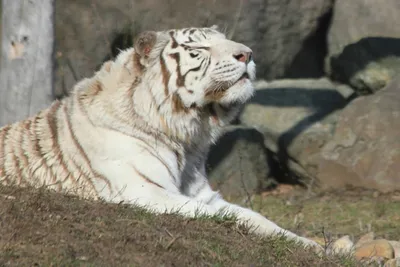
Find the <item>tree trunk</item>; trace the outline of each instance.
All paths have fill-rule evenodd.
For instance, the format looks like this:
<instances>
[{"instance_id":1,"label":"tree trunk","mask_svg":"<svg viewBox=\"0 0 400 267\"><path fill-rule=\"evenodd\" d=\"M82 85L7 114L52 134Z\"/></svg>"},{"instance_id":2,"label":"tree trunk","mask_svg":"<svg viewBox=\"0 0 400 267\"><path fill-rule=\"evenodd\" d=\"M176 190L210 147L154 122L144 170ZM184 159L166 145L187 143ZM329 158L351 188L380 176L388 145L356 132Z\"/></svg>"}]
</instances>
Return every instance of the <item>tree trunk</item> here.
<instances>
[{"instance_id":1,"label":"tree trunk","mask_svg":"<svg viewBox=\"0 0 400 267\"><path fill-rule=\"evenodd\" d=\"M0 126L23 119L34 114L48 106L52 102L53 84L54 19L54 4L55 0L2 0L1 42L0 75Z\"/></svg>"}]
</instances>

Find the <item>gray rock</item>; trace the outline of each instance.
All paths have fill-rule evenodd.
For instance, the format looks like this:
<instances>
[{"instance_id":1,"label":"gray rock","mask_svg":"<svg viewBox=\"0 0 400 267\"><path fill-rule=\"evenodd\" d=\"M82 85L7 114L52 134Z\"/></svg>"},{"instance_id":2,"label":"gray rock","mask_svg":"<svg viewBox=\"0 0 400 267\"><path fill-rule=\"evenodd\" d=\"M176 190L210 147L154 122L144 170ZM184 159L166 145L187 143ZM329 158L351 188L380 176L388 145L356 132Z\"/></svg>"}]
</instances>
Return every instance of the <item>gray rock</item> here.
<instances>
[{"instance_id":1,"label":"gray rock","mask_svg":"<svg viewBox=\"0 0 400 267\"><path fill-rule=\"evenodd\" d=\"M394 258L396 259L391 259L386 262L384 266L385 267L400 267L400 258Z\"/></svg>"},{"instance_id":2,"label":"gray rock","mask_svg":"<svg viewBox=\"0 0 400 267\"><path fill-rule=\"evenodd\" d=\"M388 192L400 189L400 140L399 136L400 128L400 76L382 90L373 95L358 98L346 107L340 115L332 139L322 148L321 157L314 162L316 169L316 176L326 186L336 186L350 185L375 189L384 192Z\"/></svg>"},{"instance_id":3,"label":"gray rock","mask_svg":"<svg viewBox=\"0 0 400 267\"><path fill-rule=\"evenodd\" d=\"M384 5L382 2L374 0L359 0L355 1L341 0L335 0L334 9L331 26L328 35L328 55L326 59L325 70L332 78L351 85L361 94L368 94L373 93L387 85L400 70L400 28L395 26L400 24L400 18L399 14L400 6L400 1L396 0L385 0Z\"/></svg>"},{"instance_id":4,"label":"gray rock","mask_svg":"<svg viewBox=\"0 0 400 267\"><path fill-rule=\"evenodd\" d=\"M219 25L223 29L235 40L244 43L253 49L256 62L258 66L258 76L270 79L286 75L293 77L297 75L318 76L323 75L324 40L325 36L324 32L318 33L317 29L321 18L331 10L332 0L285 1L273 0L236 1L226 0L189 1L179 0L168 1L160 0L145 1L141 0L125 0L113 1L109 0L95 1L59 0L56 4L56 59L57 65L56 80L56 95L60 97L69 91L73 84L81 78L92 75L94 71L104 60L114 56L118 52L118 48L126 48L132 44L132 38L139 32L145 30L160 30L178 27Z\"/></svg>"},{"instance_id":5,"label":"gray rock","mask_svg":"<svg viewBox=\"0 0 400 267\"><path fill-rule=\"evenodd\" d=\"M264 146L264 138L262 134L256 130L251 128L246 128L238 126L231 126L223 136L211 150L208 157L207 168L210 182L213 188L220 190L225 197L244 197L245 199L249 196L274 184L275 180L271 178L269 165L270 157L269 153Z\"/></svg>"},{"instance_id":6,"label":"gray rock","mask_svg":"<svg viewBox=\"0 0 400 267\"><path fill-rule=\"evenodd\" d=\"M399 260L399 266L400 264L400 241L396 241L392 240L393 241L389 241L389 242L392 246L395 252L395 258L398 258Z\"/></svg>"},{"instance_id":7,"label":"gray rock","mask_svg":"<svg viewBox=\"0 0 400 267\"><path fill-rule=\"evenodd\" d=\"M336 85L326 79L297 79L295 80L277 80L269 83L259 82L255 84L257 89L256 94L251 101L244 109L239 118L241 123L249 127L254 127L264 135L266 148L274 153L283 173L289 176L283 179L287 182L294 182L299 179L306 182L314 177L315 171L315 166L309 162L315 157L318 157L322 147L331 139L338 116L338 112L347 104L348 100L354 93L348 86Z\"/></svg>"}]
</instances>

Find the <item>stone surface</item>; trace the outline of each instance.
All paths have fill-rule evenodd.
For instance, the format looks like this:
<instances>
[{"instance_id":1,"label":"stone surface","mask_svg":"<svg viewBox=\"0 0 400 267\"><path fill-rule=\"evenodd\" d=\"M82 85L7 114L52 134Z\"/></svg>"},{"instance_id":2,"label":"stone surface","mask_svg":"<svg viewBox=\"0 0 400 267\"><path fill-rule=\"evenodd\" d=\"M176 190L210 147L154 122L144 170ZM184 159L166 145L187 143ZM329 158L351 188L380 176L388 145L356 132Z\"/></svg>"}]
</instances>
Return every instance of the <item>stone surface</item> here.
<instances>
[{"instance_id":1,"label":"stone surface","mask_svg":"<svg viewBox=\"0 0 400 267\"><path fill-rule=\"evenodd\" d=\"M331 24L328 35L328 55L326 59L325 71L335 79L348 83L355 87L359 93L364 94L373 93L387 85L400 70L400 28L393 25L400 25L400 16L397 14L400 9L400 1L396 0L386 0L383 6L381 2L374 0L359 0L355 1L341 0L336 0L334 6L334 10Z\"/></svg>"},{"instance_id":2,"label":"stone surface","mask_svg":"<svg viewBox=\"0 0 400 267\"><path fill-rule=\"evenodd\" d=\"M400 258L400 242L398 241L389 241L389 242L392 246L394 250L395 254L395 258Z\"/></svg>"},{"instance_id":3,"label":"stone surface","mask_svg":"<svg viewBox=\"0 0 400 267\"><path fill-rule=\"evenodd\" d=\"M326 186L337 186L350 185L374 189L384 192L396 191L400 189L400 142L399 134L400 130L400 76L385 88L373 95L364 97L357 98L346 107L342 112L336 125L334 134L330 141L326 144L322 150L321 157L315 161L316 171L316 177Z\"/></svg>"},{"instance_id":4,"label":"stone surface","mask_svg":"<svg viewBox=\"0 0 400 267\"><path fill-rule=\"evenodd\" d=\"M375 236L374 232L371 232L367 233L360 237L360 238L355 245L356 248L361 246L374 240Z\"/></svg>"},{"instance_id":5,"label":"stone surface","mask_svg":"<svg viewBox=\"0 0 400 267\"><path fill-rule=\"evenodd\" d=\"M57 54L56 95L60 96L69 91L76 80L93 74L94 70L100 65L102 61L116 54L119 49L132 45L132 37L142 30L160 30L193 26L210 26L217 23L233 39L244 43L253 49L258 72L258 76L270 79L287 75L292 76L304 75L308 77L323 76L323 60L325 52L325 32L318 29L321 20L326 21L323 17L329 12L332 6L332 0L285 1L273 0L238 1L224 0L195 0L191 1L181 0L166 1L162 0L125 0L113 1L109 0L95 1L61 0L56 2L56 48Z\"/></svg>"},{"instance_id":6,"label":"stone surface","mask_svg":"<svg viewBox=\"0 0 400 267\"><path fill-rule=\"evenodd\" d=\"M373 257L364 258L359 261L361 264L361 266L375 266L379 267L384 266L385 262L387 259L383 257L379 256L371 256Z\"/></svg>"},{"instance_id":7,"label":"stone surface","mask_svg":"<svg viewBox=\"0 0 400 267\"><path fill-rule=\"evenodd\" d=\"M386 262L384 266L385 267L400 267L400 258L394 258L396 259L391 259Z\"/></svg>"},{"instance_id":8,"label":"stone surface","mask_svg":"<svg viewBox=\"0 0 400 267\"><path fill-rule=\"evenodd\" d=\"M247 197L273 184L274 180L269 176L269 155L264 146L264 138L262 134L256 130L251 128L246 128L238 126L234 126L229 128L216 145L212 147L208 158L207 169L210 182L213 188L220 190L223 195L227 197Z\"/></svg>"},{"instance_id":9,"label":"stone surface","mask_svg":"<svg viewBox=\"0 0 400 267\"><path fill-rule=\"evenodd\" d=\"M379 239L367 243L355 249L354 256L357 260L361 260L364 258L380 257L388 259L390 259L394 258L394 252L393 248L387 240L383 239Z\"/></svg>"},{"instance_id":10,"label":"stone surface","mask_svg":"<svg viewBox=\"0 0 400 267\"><path fill-rule=\"evenodd\" d=\"M332 84L328 79L288 79L269 82L260 81L256 83L256 93L250 103L246 105L239 119L242 124L258 129L265 137L265 146L276 156L276 160L285 173L290 172L291 176L306 179L313 176L314 166L309 164L311 159L318 156L322 148L332 137L339 110L345 106L353 92L349 87Z\"/></svg>"},{"instance_id":11,"label":"stone surface","mask_svg":"<svg viewBox=\"0 0 400 267\"><path fill-rule=\"evenodd\" d=\"M338 254L345 255L351 253L354 246L354 243L353 243L348 235L345 235L331 244L328 248L328 254Z\"/></svg>"}]
</instances>

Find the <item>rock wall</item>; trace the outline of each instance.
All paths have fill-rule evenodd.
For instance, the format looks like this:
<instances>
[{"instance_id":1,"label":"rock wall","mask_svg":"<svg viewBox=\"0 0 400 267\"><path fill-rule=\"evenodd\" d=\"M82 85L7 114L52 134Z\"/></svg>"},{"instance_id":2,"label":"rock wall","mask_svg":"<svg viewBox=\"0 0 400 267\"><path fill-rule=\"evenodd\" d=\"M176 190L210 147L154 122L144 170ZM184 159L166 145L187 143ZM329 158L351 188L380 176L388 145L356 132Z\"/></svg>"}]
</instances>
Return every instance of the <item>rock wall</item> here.
<instances>
[{"instance_id":1,"label":"rock wall","mask_svg":"<svg viewBox=\"0 0 400 267\"><path fill-rule=\"evenodd\" d=\"M328 54L326 60L326 72L332 78L351 85L361 94L371 94L386 86L400 71L400 27L396 26L400 24L400 1L396 0L387 0L383 1L369 0L359 0L355 1L343 0L335 0L332 22L327 36L328 44Z\"/></svg>"},{"instance_id":2,"label":"rock wall","mask_svg":"<svg viewBox=\"0 0 400 267\"><path fill-rule=\"evenodd\" d=\"M312 0L292 1L270 0L235 1L227 0L191 0L124 0L114 1L110 0L94 1L70 0L57 0L56 5L56 51L57 69L55 94L59 97L67 93L76 81L89 75L106 59L115 55L119 48L124 48L132 45L132 37L142 30L161 30L178 27L219 25L232 38L249 46L253 49L259 77L270 79L281 77L286 75L295 76L299 75L314 77L323 75L323 59L325 54L324 35L315 36L320 23L330 11L332 4L332 0Z\"/></svg>"},{"instance_id":3,"label":"rock wall","mask_svg":"<svg viewBox=\"0 0 400 267\"><path fill-rule=\"evenodd\" d=\"M231 127L223 138L212 149L208 163L208 170L212 184L225 194L246 195L271 187L278 182L317 185L323 188L344 186L348 184L386 191L399 189L400 179L400 149L398 140L400 105L400 80L393 80L400 71L400 35L399 20L400 0L386 0L384 5L376 0L310 0L292 1L270 0L237 1L223 0L190 1L176 0L140 0L100 1L58 0L56 4L56 59L55 96L61 97L67 94L76 81L93 74L103 61L115 56L119 50L131 46L133 37L142 30L160 30L178 27L219 25L234 40L245 43L253 49L258 70L257 94L238 117L238 124Z\"/></svg>"},{"instance_id":4,"label":"rock wall","mask_svg":"<svg viewBox=\"0 0 400 267\"><path fill-rule=\"evenodd\" d=\"M337 186L350 185L376 189L383 192L388 192L400 189L400 84L400 75L384 88L374 95L359 98L355 100L342 111L338 119L332 139L322 148L322 157L315 162L317 167L317 176L324 186L333 185Z\"/></svg>"}]
</instances>

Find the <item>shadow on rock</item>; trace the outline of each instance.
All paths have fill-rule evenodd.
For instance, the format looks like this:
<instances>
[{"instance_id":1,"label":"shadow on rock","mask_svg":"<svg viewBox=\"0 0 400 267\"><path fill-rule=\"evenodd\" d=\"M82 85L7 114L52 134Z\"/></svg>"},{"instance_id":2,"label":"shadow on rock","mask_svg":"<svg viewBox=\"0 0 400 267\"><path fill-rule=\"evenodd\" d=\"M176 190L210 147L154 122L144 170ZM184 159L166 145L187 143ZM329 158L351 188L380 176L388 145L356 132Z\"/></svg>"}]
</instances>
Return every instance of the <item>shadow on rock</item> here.
<instances>
[{"instance_id":1,"label":"shadow on rock","mask_svg":"<svg viewBox=\"0 0 400 267\"><path fill-rule=\"evenodd\" d=\"M318 153L323 146L332 136L337 118L337 112L343 108L357 96L349 87L341 88L325 79L315 80L282 80L259 86L256 95L240 114L240 122L249 127L254 127L263 133L265 145L269 153L270 170L274 170L273 175L278 181L287 183L302 184L306 178L310 178L314 175L307 165L308 158Z\"/></svg>"},{"instance_id":2,"label":"shadow on rock","mask_svg":"<svg viewBox=\"0 0 400 267\"><path fill-rule=\"evenodd\" d=\"M396 74L400 72L400 38L372 37L366 37L355 43L347 45L340 54L331 57L329 61L329 65L332 78L339 81L350 84L357 89L360 94L368 94L373 93L387 85L393 79Z\"/></svg>"},{"instance_id":3,"label":"shadow on rock","mask_svg":"<svg viewBox=\"0 0 400 267\"><path fill-rule=\"evenodd\" d=\"M252 128L244 128L240 126L232 126L227 131L211 149L207 162L207 170L211 184L214 188L218 188L222 193L231 196L249 196L260 191L269 188L275 184L273 177L275 163L271 162L272 158L272 154L264 145L264 137L262 133Z\"/></svg>"}]
</instances>

